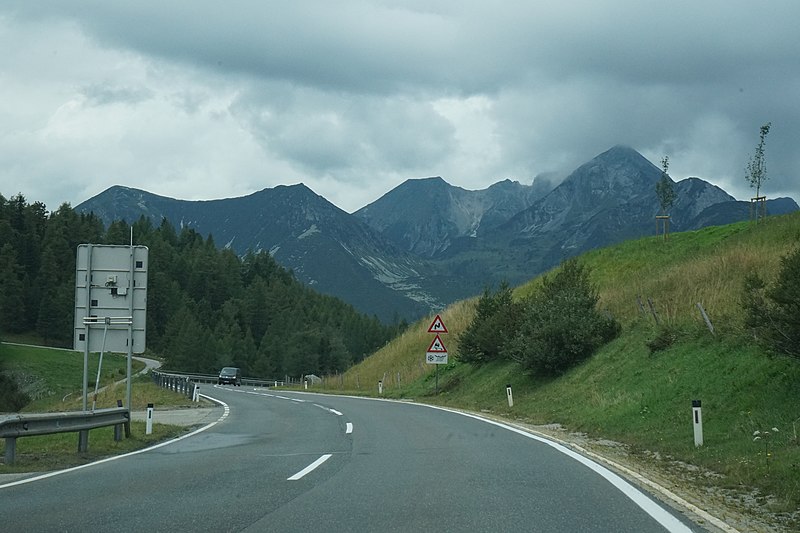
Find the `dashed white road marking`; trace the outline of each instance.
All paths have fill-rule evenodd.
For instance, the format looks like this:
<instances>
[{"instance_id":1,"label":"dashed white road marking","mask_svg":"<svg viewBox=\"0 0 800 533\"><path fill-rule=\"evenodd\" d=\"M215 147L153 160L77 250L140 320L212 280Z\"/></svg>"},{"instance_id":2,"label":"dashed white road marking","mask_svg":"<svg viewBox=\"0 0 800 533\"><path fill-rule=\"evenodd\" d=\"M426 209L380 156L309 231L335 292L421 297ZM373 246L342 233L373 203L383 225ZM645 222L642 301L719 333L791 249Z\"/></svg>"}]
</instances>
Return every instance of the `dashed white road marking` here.
<instances>
[{"instance_id":1,"label":"dashed white road marking","mask_svg":"<svg viewBox=\"0 0 800 533\"><path fill-rule=\"evenodd\" d=\"M319 458L315 461L302 470L286 479L290 481L298 480L302 478L314 470L330 458L333 454L324 454Z\"/></svg>"}]
</instances>

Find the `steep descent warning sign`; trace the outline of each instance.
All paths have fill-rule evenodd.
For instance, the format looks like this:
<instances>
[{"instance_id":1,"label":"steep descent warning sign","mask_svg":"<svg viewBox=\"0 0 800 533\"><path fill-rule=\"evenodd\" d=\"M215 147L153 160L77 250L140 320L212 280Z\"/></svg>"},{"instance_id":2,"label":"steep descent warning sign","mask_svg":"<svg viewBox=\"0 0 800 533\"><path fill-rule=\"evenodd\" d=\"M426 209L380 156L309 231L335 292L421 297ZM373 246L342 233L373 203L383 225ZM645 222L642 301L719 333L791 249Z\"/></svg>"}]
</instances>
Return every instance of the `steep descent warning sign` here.
<instances>
[{"instance_id":1,"label":"steep descent warning sign","mask_svg":"<svg viewBox=\"0 0 800 533\"><path fill-rule=\"evenodd\" d=\"M449 333L441 318L438 313L428 329L428 333Z\"/></svg>"}]
</instances>

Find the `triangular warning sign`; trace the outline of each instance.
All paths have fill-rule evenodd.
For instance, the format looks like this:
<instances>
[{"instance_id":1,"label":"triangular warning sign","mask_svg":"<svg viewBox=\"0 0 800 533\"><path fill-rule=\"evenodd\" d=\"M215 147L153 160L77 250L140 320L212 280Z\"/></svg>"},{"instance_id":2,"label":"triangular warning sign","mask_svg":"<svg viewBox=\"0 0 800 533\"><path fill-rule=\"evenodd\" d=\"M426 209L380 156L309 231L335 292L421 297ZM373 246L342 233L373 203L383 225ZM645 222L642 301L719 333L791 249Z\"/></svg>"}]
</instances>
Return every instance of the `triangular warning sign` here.
<instances>
[{"instance_id":1,"label":"triangular warning sign","mask_svg":"<svg viewBox=\"0 0 800 533\"><path fill-rule=\"evenodd\" d=\"M437 334L427 351L427 352L432 353L446 353L447 351L445 347L438 334Z\"/></svg>"},{"instance_id":2,"label":"triangular warning sign","mask_svg":"<svg viewBox=\"0 0 800 533\"><path fill-rule=\"evenodd\" d=\"M438 313L428 329L428 333L449 333L441 318Z\"/></svg>"}]
</instances>

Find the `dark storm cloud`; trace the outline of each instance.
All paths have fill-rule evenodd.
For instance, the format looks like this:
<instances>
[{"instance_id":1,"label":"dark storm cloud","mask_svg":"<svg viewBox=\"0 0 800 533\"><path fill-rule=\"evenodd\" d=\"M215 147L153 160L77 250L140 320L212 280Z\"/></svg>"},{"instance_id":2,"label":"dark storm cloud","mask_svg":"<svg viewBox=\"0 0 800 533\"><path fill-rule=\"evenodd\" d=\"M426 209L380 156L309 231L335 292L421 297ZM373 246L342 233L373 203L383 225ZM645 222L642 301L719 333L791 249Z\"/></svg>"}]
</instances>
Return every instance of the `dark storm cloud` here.
<instances>
[{"instance_id":1,"label":"dark storm cloud","mask_svg":"<svg viewBox=\"0 0 800 533\"><path fill-rule=\"evenodd\" d=\"M767 142L768 194L800 196L796 170L800 163L794 140L800 137L800 41L796 29L800 5L790 0L755 3L742 1L606 2L347 1L241 2L181 1L177 2L9 1L0 6L0 22L14 42L31 39L35 68L28 64L32 53L6 56L21 75L9 80L8 97L27 93L31 112L7 111L21 126L8 148L68 154L82 139L85 123L102 130L115 120L121 128L103 137L130 141L100 149L90 164L124 177L143 173L126 170L130 161L152 160L149 173L168 176L155 182L164 194L177 194L182 173L191 175L199 196L240 195L262 187L301 180L342 207L352 211L409 177L440 175L455 185L480 189L503 177L528 182L540 172L568 171L615 144L630 144L655 163L668 154L674 179L700 175L740 198L750 197L744 168L756 145L761 124L773 122ZM65 155L78 181L88 172ZM25 130L31 122L43 124L39 130ZM55 49L67 62L48 56ZM103 110L97 104L125 104Z\"/></svg>"}]
</instances>

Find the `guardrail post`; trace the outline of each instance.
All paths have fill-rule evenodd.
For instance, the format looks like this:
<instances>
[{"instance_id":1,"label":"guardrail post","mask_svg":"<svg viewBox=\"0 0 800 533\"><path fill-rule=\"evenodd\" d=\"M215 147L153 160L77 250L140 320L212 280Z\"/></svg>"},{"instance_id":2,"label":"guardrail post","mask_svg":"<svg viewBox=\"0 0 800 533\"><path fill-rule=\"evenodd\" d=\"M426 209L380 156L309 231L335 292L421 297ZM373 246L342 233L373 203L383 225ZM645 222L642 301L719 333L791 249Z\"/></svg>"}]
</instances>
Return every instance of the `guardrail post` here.
<instances>
[{"instance_id":1,"label":"guardrail post","mask_svg":"<svg viewBox=\"0 0 800 533\"><path fill-rule=\"evenodd\" d=\"M88 450L89 430L79 430L78 449L78 453L86 453Z\"/></svg>"},{"instance_id":2,"label":"guardrail post","mask_svg":"<svg viewBox=\"0 0 800 533\"><path fill-rule=\"evenodd\" d=\"M114 434L114 441L121 441L122 437L121 433L124 429L125 438L130 438L131 434L130 427L130 418L128 421L122 424L115 425ZM123 402L121 399L117 399L117 407L119 408L123 407Z\"/></svg>"},{"instance_id":3,"label":"guardrail post","mask_svg":"<svg viewBox=\"0 0 800 533\"><path fill-rule=\"evenodd\" d=\"M123 424L116 424L114 427L114 441L118 442L122 440L122 434ZM118 398L117 403L117 407L122 407L122 400Z\"/></svg>"},{"instance_id":4,"label":"guardrail post","mask_svg":"<svg viewBox=\"0 0 800 533\"><path fill-rule=\"evenodd\" d=\"M9 465L13 464L15 460L16 444L16 437L5 437L5 464Z\"/></svg>"}]
</instances>

